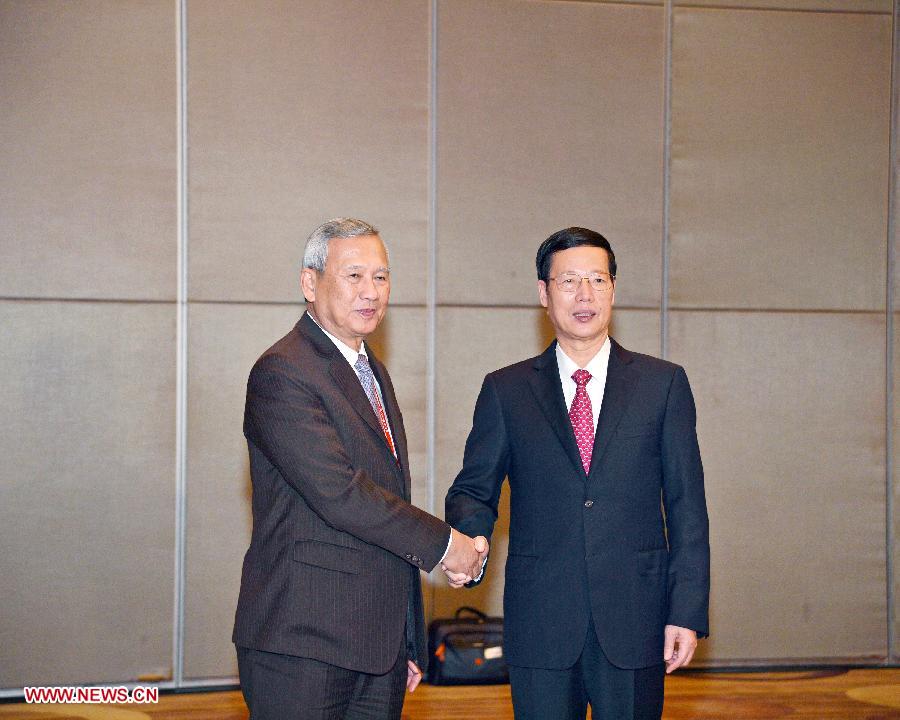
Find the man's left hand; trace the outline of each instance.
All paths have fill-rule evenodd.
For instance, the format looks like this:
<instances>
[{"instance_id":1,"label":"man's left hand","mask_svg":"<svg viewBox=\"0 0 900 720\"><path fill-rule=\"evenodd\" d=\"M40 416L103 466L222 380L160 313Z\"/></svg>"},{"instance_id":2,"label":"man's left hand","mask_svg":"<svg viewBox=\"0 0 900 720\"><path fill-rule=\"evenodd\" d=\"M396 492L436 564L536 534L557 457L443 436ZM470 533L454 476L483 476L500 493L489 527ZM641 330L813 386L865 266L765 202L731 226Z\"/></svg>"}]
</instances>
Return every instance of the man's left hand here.
<instances>
[{"instance_id":1,"label":"man's left hand","mask_svg":"<svg viewBox=\"0 0 900 720\"><path fill-rule=\"evenodd\" d=\"M665 625L664 660L666 664L666 673L668 674L683 666L687 666L690 662L697 646L697 633L693 630L687 628L671 625Z\"/></svg>"},{"instance_id":2,"label":"man's left hand","mask_svg":"<svg viewBox=\"0 0 900 720\"><path fill-rule=\"evenodd\" d=\"M419 667L412 660L408 660L408 673L406 685L409 692L413 692L422 680L423 674Z\"/></svg>"}]
</instances>

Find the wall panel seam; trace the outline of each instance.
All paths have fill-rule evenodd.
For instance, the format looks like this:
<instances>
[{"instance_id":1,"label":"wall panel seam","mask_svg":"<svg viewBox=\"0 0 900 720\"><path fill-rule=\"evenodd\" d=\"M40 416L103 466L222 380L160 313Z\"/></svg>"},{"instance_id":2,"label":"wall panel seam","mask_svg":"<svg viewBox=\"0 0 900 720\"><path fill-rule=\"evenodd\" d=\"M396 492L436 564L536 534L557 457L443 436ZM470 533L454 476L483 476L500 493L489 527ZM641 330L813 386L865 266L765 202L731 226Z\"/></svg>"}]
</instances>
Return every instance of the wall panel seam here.
<instances>
[{"instance_id":1,"label":"wall panel seam","mask_svg":"<svg viewBox=\"0 0 900 720\"><path fill-rule=\"evenodd\" d=\"M670 208L672 95L673 16L672 0L666 0L664 7L665 37L664 64L663 171L663 196L661 240L661 293L659 310L660 316L660 356L667 359L668 353L669 266L670 260L669 256Z\"/></svg>"},{"instance_id":2,"label":"wall panel seam","mask_svg":"<svg viewBox=\"0 0 900 720\"><path fill-rule=\"evenodd\" d=\"M188 255L188 199L187 176L188 167L187 104L187 0L175 0L177 37L176 53L177 123L177 246L176 397L176 442L174 596L172 682L175 687L181 687L183 683L185 594L186 520L187 388L187 351L188 305L187 301Z\"/></svg>"},{"instance_id":3,"label":"wall panel seam","mask_svg":"<svg viewBox=\"0 0 900 720\"><path fill-rule=\"evenodd\" d=\"M42 297L20 296L0 296L0 302L27 302L38 303L43 302L52 303L117 304L151 305L172 305L177 304L178 298L162 299L111 298L75 297L58 297L46 296Z\"/></svg>"},{"instance_id":4,"label":"wall panel seam","mask_svg":"<svg viewBox=\"0 0 900 720\"><path fill-rule=\"evenodd\" d=\"M540 305L535 303L519 304L507 304L438 302L435 306L439 309L481 309L532 310L545 312L544 308ZM659 306L642 306L630 305L616 302L615 307L616 310L636 310L659 313Z\"/></svg>"},{"instance_id":5,"label":"wall panel seam","mask_svg":"<svg viewBox=\"0 0 900 720\"><path fill-rule=\"evenodd\" d=\"M887 628L886 637L888 661L898 661L898 655L895 651L895 625L896 617L894 583L895 540L894 527L894 516L895 512L893 479L894 471L893 453L894 443L894 394L893 385L895 369L893 359L894 337L894 285L896 232L895 217L897 205L897 181L895 165L898 138L897 133L898 107L900 100L900 89L898 85L898 32L898 18L900 14L900 0L894 0L893 5L891 56L891 99L890 116L888 213L887 232L886 324L885 427L886 431L885 454L886 501L886 588Z\"/></svg>"},{"instance_id":6,"label":"wall panel seam","mask_svg":"<svg viewBox=\"0 0 900 720\"><path fill-rule=\"evenodd\" d=\"M438 9L437 0L431 0L429 8L429 73L428 156L428 251L426 318L426 467L427 511L436 515L436 391L437 253L437 39ZM429 581L427 588L429 599L428 608L429 620L434 607L435 587Z\"/></svg>"},{"instance_id":7,"label":"wall panel seam","mask_svg":"<svg viewBox=\"0 0 900 720\"><path fill-rule=\"evenodd\" d=\"M304 312L306 306L305 302L296 300L209 300L187 299L186 304L190 306L247 306L296 307L298 310L298 316ZM428 307L427 302L396 302L390 301L390 308L422 309Z\"/></svg>"},{"instance_id":8,"label":"wall panel seam","mask_svg":"<svg viewBox=\"0 0 900 720\"><path fill-rule=\"evenodd\" d=\"M678 9L713 11L771 12L789 13L847 15L868 16L872 15L881 16L891 16L891 11L838 9L832 8L792 8L725 4L719 5L707 5L695 3L678 3Z\"/></svg>"},{"instance_id":9,"label":"wall panel seam","mask_svg":"<svg viewBox=\"0 0 900 720\"><path fill-rule=\"evenodd\" d=\"M669 307L669 312L681 312L685 313L696 312L739 313L778 314L802 314L825 315L883 315L882 307L862 309L848 308L773 308L722 306L682 306Z\"/></svg>"},{"instance_id":10,"label":"wall panel seam","mask_svg":"<svg viewBox=\"0 0 900 720\"><path fill-rule=\"evenodd\" d=\"M553 2L563 3L561 2L600 5L624 6L640 8L653 7L659 7L663 5L666 0L658 0L655 2L642 2L631 0L549 0Z\"/></svg>"},{"instance_id":11,"label":"wall panel seam","mask_svg":"<svg viewBox=\"0 0 900 720\"><path fill-rule=\"evenodd\" d=\"M876 315L881 316L884 312L882 308L864 309L798 308L772 308L709 306L670 307L666 309L669 314L676 313L734 313L782 315L789 314L812 315L837 315L841 316L852 315ZM436 308L441 309L479 309L502 310L526 310L543 311L542 306L535 304L502 304L456 303L437 303ZM660 312L660 308L656 306L642 306L616 303L615 307L616 311Z\"/></svg>"}]
</instances>

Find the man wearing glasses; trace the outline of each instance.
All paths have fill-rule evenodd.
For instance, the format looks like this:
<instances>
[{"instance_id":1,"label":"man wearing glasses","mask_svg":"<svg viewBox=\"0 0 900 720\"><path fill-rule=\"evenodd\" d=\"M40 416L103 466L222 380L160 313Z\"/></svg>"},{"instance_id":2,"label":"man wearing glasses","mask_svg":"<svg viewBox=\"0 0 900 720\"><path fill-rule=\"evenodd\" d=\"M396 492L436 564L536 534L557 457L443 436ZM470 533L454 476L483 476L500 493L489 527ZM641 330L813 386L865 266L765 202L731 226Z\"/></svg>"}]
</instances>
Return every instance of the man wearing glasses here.
<instances>
[{"instance_id":1,"label":"man wearing glasses","mask_svg":"<svg viewBox=\"0 0 900 720\"><path fill-rule=\"evenodd\" d=\"M516 720L584 720L588 704L595 720L658 720L662 715L664 675L691 662L698 638L708 634L709 544L703 473L695 427L695 406L685 371L675 364L626 350L608 335L617 284L615 256L607 240L597 232L573 226L551 235L539 248L536 259L539 295L557 338L543 354L487 375L478 398L462 467L446 497L446 517L452 526L471 536L492 534L503 479L509 477L511 496L510 534L504 600L504 652L510 671ZM447 572L452 584L463 585L467 577Z\"/></svg>"}]
</instances>

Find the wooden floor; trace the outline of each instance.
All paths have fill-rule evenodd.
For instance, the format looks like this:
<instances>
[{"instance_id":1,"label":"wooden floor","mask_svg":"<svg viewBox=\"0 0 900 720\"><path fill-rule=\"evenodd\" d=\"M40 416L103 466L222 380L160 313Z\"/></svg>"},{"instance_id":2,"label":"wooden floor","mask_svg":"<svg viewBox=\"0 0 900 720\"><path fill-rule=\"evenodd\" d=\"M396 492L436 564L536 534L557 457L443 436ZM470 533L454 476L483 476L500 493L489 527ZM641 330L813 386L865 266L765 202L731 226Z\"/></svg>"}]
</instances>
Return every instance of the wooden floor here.
<instances>
[{"instance_id":1,"label":"wooden floor","mask_svg":"<svg viewBox=\"0 0 900 720\"><path fill-rule=\"evenodd\" d=\"M847 670L776 673L683 673L667 679L665 720L819 720L900 720L900 669ZM0 704L0 719L47 720L73 719L114 720L246 720L247 712L239 692L225 692L164 695L156 705L85 706ZM508 686L449 688L424 685L406 699L403 720L513 720Z\"/></svg>"}]
</instances>

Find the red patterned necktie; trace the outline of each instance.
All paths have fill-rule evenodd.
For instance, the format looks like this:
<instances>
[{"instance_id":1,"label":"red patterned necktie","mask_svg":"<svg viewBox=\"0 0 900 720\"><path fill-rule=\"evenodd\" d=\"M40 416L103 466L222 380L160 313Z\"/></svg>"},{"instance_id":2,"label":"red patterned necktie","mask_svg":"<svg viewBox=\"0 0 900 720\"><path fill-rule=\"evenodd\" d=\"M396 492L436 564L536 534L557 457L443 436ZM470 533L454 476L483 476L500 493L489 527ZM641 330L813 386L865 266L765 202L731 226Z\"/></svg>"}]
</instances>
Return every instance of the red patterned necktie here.
<instances>
[{"instance_id":1,"label":"red patterned necktie","mask_svg":"<svg viewBox=\"0 0 900 720\"><path fill-rule=\"evenodd\" d=\"M576 384L576 393L570 408L569 414L585 473L589 472L594 441L594 433L591 401L586 389L586 385L592 378L591 374L583 369L579 369L571 376Z\"/></svg>"},{"instance_id":2,"label":"red patterned necktie","mask_svg":"<svg viewBox=\"0 0 900 720\"><path fill-rule=\"evenodd\" d=\"M397 453L392 438L384 409L379 396L375 383L375 378L367 359L365 355L359 354L355 366L363 388L378 419L385 437L387 443L392 453L397 457Z\"/></svg>"}]
</instances>

